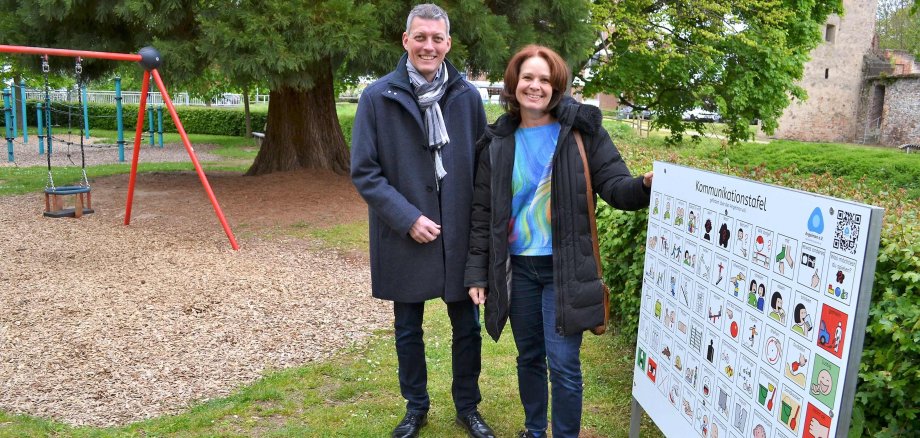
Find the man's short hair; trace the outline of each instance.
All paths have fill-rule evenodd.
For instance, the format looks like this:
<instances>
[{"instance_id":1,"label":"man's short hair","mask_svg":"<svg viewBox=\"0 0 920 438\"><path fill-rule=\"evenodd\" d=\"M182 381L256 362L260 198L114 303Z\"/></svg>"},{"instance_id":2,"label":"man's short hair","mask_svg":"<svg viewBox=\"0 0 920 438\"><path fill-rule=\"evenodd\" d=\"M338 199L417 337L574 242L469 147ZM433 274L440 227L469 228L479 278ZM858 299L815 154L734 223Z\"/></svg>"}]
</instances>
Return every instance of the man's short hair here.
<instances>
[{"instance_id":1,"label":"man's short hair","mask_svg":"<svg viewBox=\"0 0 920 438\"><path fill-rule=\"evenodd\" d=\"M447 14L443 9L436 5L428 3L430 4L420 4L414 7L409 13L406 24L406 33L408 34L410 29L411 23L414 18L419 18L433 20L441 20L445 21L447 37L450 33L450 22Z\"/></svg>"}]
</instances>

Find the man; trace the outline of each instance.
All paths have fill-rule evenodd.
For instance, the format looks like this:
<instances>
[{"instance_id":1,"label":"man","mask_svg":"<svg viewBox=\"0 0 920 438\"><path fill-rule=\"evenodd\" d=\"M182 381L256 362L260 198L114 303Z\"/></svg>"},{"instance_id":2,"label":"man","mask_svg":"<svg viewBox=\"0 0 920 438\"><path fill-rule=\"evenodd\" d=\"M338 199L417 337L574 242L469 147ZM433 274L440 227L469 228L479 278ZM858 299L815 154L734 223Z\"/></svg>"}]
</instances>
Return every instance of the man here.
<instances>
[{"instance_id":1,"label":"man","mask_svg":"<svg viewBox=\"0 0 920 438\"><path fill-rule=\"evenodd\" d=\"M353 129L351 173L354 184L369 206L370 245L372 292L374 297L394 302L394 322L401 394L407 400L405 416L392 433L392 437L415 437L426 423L430 402L427 390L427 379L422 324L425 301L439 297L446 302L452 328L452 395L459 423L473 437L494 437L493 433L476 409L481 399L478 382L481 365L481 339L478 306L474 305L462 283L468 246L475 149L475 142L485 130L486 118L478 90L459 76L457 69L444 59L451 47L448 16L440 7L422 3L410 12L402 42L406 51L395 70L367 87L360 98Z\"/></svg>"}]
</instances>

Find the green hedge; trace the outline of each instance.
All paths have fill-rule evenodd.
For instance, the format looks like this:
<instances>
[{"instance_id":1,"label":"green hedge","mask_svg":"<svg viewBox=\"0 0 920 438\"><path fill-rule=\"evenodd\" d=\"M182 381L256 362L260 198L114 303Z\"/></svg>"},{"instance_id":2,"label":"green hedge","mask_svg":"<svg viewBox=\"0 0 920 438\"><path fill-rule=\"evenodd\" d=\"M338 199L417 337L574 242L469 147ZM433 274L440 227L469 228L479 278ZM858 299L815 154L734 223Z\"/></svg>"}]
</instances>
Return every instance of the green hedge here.
<instances>
[{"instance_id":1,"label":"green hedge","mask_svg":"<svg viewBox=\"0 0 920 438\"><path fill-rule=\"evenodd\" d=\"M178 106L177 113L187 133L235 136L243 136L245 132L245 115L243 111L236 109ZM91 134L93 129L117 130L116 109L114 104L89 103L87 107ZM60 102L52 102L53 111L52 120L56 129L68 129L67 114L69 104ZM133 132L136 126L138 105L123 105L123 124L126 131ZM250 111L253 131L258 131L265 125L267 118L267 111ZM29 126L36 126L37 121L36 108L37 101L26 101ZM163 132L178 132L166 108L163 107ZM82 111L77 108L71 108L73 115L71 129L77 130ZM149 118L145 115L144 131L149 130ZM5 126L5 118L0 116L0 127Z\"/></svg>"},{"instance_id":2,"label":"green hedge","mask_svg":"<svg viewBox=\"0 0 920 438\"><path fill-rule=\"evenodd\" d=\"M734 171L691 159L687 165L736 175L760 181L880 206L886 208L864 345L850 436L918 436L920 429L916 422L920 409L920 391L916 390L920 377L920 259L920 200L908 196L906 191L898 190L881 195L873 193L864 186L827 175L804 174L793 168L768 172L761 168ZM612 208L601 202L598 208L598 228L603 231L599 236L605 280L611 287L611 318L617 329L634 340L638 329L648 210L637 212L623 212Z\"/></svg>"},{"instance_id":3,"label":"green hedge","mask_svg":"<svg viewBox=\"0 0 920 438\"><path fill-rule=\"evenodd\" d=\"M241 109L226 109L179 106L177 112L187 133L235 136L243 136L245 132L245 116ZM87 109L90 121L90 133L94 129L117 130L116 109L113 104L87 104ZM138 105L123 105L123 123L127 138L135 131ZM55 130L68 128L67 116L61 113L68 111L64 104L52 103L54 110L53 121ZM352 128L354 123L354 114L343 114L338 117L346 143L350 145ZM251 111L252 126L254 131L261 131L266 124L267 112L263 111ZM35 127L37 122L36 109L37 101L27 101L28 125ZM165 107L163 117L164 132L178 132ZM80 115L73 109L74 113L71 128L75 132L80 129L78 125ZM149 130L149 118L145 115L144 131ZM5 126L4 116L0 115L0 129Z\"/></svg>"}]
</instances>

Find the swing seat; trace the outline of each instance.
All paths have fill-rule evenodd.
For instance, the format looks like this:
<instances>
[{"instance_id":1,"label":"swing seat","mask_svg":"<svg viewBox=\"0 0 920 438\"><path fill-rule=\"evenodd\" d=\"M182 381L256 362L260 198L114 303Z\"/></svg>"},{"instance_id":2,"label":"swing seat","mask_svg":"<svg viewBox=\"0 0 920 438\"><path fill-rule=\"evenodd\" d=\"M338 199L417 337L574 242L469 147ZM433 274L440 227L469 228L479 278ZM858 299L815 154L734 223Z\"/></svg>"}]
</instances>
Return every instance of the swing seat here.
<instances>
[{"instance_id":1,"label":"swing seat","mask_svg":"<svg viewBox=\"0 0 920 438\"><path fill-rule=\"evenodd\" d=\"M90 214L94 213L91 203L91 188L84 186L60 186L62 187L48 188L45 189L45 210L43 215L47 217L58 218L68 217L79 218L86 214ZM68 197L73 197L73 207L65 207L65 202Z\"/></svg>"}]
</instances>

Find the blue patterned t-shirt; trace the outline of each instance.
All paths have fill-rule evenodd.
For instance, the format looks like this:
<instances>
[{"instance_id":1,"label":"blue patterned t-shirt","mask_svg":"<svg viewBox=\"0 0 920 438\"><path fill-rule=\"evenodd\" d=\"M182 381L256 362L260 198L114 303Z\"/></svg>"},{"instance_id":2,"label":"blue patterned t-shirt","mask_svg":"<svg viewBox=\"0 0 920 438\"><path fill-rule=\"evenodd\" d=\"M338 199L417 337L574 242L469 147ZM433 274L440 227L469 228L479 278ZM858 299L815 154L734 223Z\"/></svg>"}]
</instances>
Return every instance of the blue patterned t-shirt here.
<instances>
[{"instance_id":1,"label":"blue patterned t-shirt","mask_svg":"<svg viewBox=\"0 0 920 438\"><path fill-rule=\"evenodd\" d=\"M551 204L551 183L552 161L561 127L557 121L543 126L523 128L518 128L515 134L515 156L512 179L512 208L509 229L509 249L511 254L533 256L552 255Z\"/></svg>"}]
</instances>

